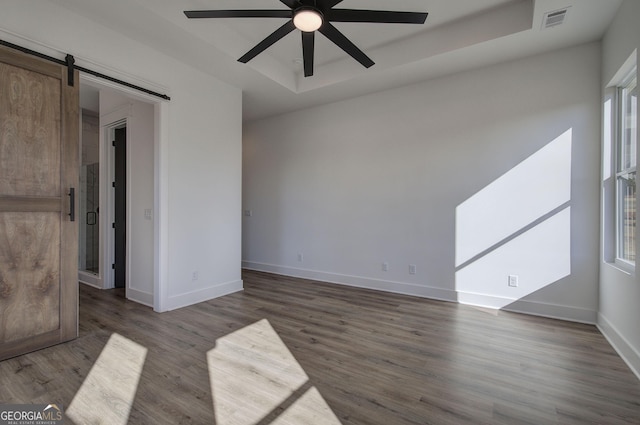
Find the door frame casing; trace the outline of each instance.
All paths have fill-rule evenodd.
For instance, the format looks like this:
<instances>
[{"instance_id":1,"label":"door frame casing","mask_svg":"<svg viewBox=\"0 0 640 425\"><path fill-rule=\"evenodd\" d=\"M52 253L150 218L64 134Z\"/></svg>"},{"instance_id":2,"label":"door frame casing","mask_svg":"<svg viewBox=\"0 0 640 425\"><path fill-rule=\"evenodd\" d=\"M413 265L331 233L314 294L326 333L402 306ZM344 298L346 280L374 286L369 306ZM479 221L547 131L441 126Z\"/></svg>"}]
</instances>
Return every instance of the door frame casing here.
<instances>
[{"instance_id":1,"label":"door frame casing","mask_svg":"<svg viewBox=\"0 0 640 425\"><path fill-rule=\"evenodd\" d=\"M111 289L115 287L115 273L111 265L115 262L115 233L112 225L115 221L115 195L112 183L115 178L115 150L112 144L113 134L116 128L126 127L126 140L130 140L130 119L132 112L132 106L128 105L107 115L105 119L105 124L101 126L100 144L101 148L101 164L103 159L105 166L100 170L101 186L100 201L101 211L105 211L104 219L101 224L101 229L105 236L101 244L102 249L101 258L104 264L103 289ZM131 203L129 197L131 180L129 164L130 164L129 149L126 149L126 215L125 222L130 222L131 213L130 208ZM128 289L130 278L130 232L126 231L125 283L125 294Z\"/></svg>"}]
</instances>

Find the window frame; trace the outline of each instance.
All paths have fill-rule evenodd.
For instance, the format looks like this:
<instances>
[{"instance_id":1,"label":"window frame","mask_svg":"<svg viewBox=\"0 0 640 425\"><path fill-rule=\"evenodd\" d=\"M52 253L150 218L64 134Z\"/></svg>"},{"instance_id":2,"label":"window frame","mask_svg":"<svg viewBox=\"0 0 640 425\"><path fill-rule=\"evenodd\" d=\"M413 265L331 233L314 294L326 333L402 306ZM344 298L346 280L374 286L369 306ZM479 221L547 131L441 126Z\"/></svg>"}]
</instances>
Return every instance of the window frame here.
<instances>
[{"instance_id":1,"label":"window frame","mask_svg":"<svg viewBox=\"0 0 640 425\"><path fill-rule=\"evenodd\" d=\"M636 189L637 179L637 128L638 118L637 105L635 121L636 128L635 143L631 148L631 164L625 168L627 149L627 112L626 107L628 93L635 91L637 96L637 69L635 66L616 88L615 137L615 215L615 264L621 268L633 272L635 267L637 227L635 223L635 213L637 209L637 193ZM632 174L634 183L634 204L633 247L633 260L626 258L627 254L625 250L627 243L625 239L625 205L628 201L623 191L624 187L622 183L625 179L627 182Z\"/></svg>"}]
</instances>

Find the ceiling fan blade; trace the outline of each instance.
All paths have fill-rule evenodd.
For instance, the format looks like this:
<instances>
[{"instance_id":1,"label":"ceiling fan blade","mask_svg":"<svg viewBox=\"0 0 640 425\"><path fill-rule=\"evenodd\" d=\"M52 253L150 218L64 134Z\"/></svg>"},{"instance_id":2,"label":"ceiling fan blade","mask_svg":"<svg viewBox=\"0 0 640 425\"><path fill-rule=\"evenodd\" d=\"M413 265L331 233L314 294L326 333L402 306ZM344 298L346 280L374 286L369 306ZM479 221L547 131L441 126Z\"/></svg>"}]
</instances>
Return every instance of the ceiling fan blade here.
<instances>
[{"instance_id":1,"label":"ceiling fan blade","mask_svg":"<svg viewBox=\"0 0 640 425\"><path fill-rule=\"evenodd\" d=\"M335 44L342 49L360 63L367 68L371 67L375 63L365 54L347 38L341 32L328 22L325 22L323 26L318 30Z\"/></svg>"},{"instance_id":2,"label":"ceiling fan blade","mask_svg":"<svg viewBox=\"0 0 640 425\"><path fill-rule=\"evenodd\" d=\"M337 9L333 9L326 12L325 16L328 21L339 22L354 22L377 23L396 23L419 24L423 24L426 20L428 13L412 12L385 11L371 10Z\"/></svg>"},{"instance_id":3,"label":"ceiling fan blade","mask_svg":"<svg viewBox=\"0 0 640 425\"><path fill-rule=\"evenodd\" d=\"M304 76L308 77L313 75L314 61L314 50L315 32L301 32L302 34L303 59L304 63Z\"/></svg>"},{"instance_id":4,"label":"ceiling fan blade","mask_svg":"<svg viewBox=\"0 0 640 425\"><path fill-rule=\"evenodd\" d=\"M323 6L327 9L329 9L342 2L344 0L326 0L323 2Z\"/></svg>"},{"instance_id":5,"label":"ceiling fan blade","mask_svg":"<svg viewBox=\"0 0 640 425\"><path fill-rule=\"evenodd\" d=\"M290 8L293 9L299 6L299 2L296 0L280 0L281 2Z\"/></svg>"},{"instance_id":6,"label":"ceiling fan blade","mask_svg":"<svg viewBox=\"0 0 640 425\"><path fill-rule=\"evenodd\" d=\"M196 18L246 18L261 17L265 18L269 17L280 18L292 18L292 10L280 10L204 10L184 11L184 13L189 19Z\"/></svg>"},{"instance_id":7,"label":"ceiling fan blade","mask_svg":"<svg viewBox=\"0 0 640 425\"><path fill-rule=\"evenodd\" d=\"M266 38L244 55L238 59L239 62L246 63L265 50L273 44L291 32L295 29L294 23L290 20L283 25Z\"/></svg>"}]
</instances>

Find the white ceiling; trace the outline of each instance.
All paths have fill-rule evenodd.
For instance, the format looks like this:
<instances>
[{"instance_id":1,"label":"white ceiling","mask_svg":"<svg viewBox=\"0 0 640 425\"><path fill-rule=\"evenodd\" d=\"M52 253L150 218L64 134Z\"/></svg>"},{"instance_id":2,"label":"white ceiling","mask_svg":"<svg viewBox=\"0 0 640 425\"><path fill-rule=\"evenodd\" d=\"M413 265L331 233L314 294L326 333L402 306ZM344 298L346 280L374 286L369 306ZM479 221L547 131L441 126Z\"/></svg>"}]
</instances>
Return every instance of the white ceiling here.
<instances>
[{"instance_id":1,"label":"white ceiling","mask_svg":"<svg viewBox=\"0 0 640 425\"><path fill-rule=\"evenodd\" d=\"M246 64L238 63L237 59L284 23L281 18L223 19L186 19L183 10L224 9L288 9L278 0L108 0L51 0L176 58L243 89L243 112L245 120L254 120L290 111L408 84L436 77L600 39L614 16L622 0L344 0L335 8L429 12L425 25L351 23L334 23L336 27L377 63L367 70L320 34L316 38L314 76L306 78L302 75L300 34L297 29ZM563 25L549 29L542 29L543 13L569 7L567 18Z\"/></svg>"}]
</instances>

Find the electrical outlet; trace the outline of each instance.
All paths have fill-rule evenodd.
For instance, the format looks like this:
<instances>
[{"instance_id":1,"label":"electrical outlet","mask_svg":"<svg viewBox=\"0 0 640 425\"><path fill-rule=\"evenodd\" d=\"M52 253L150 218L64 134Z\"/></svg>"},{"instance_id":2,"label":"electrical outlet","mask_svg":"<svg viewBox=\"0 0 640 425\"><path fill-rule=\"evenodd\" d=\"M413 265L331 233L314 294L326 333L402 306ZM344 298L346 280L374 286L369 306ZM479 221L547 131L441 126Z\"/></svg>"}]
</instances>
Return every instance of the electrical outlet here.
<instances>
[{"instance_id":1,"label":"electrical outlet","mask_svg":"<svg viewBox=\"0 0 640 425\"><path fill-rule=\"evenodd\" d=\"M382 265L382 271L387 272L389 268L389 264L387 262L383 262Z\"/></svg>"},{"instance_id":2,"label":"electrical outlet","mask_svg":"<svg viewBox=\"0 0 640 425\"><path fill-rule=\"evenodd\" d=\"M508 278L508 286L511 287L518 287L519 279L517 275L509 275Z\"/></svg>"},{"instance_id":3,"label":"electrical outlet","mask_svg":"<svg viewBox=\"0 0 640 425\"><path fill-rule=\"evenodd\" d=\"M252 214L253 216L252 210L247 210L249 209L245 210L244 211L244 216L248 217L252 217Z\"/></svg>"},{"instance_id":4,"label":"electrical outlet","mask_svg":"<svg viewBox=\"0 0 640 425\"><path fill-rule=\"evenodd\" d=\"M303 262L304 258L303 253L298 253L297 257L297 261L299 262Z\"/></svg>"},{"instance_id":5,"label":"electrical outlet","mask_svg":"<svg viewBox=\"0 0 640 425\"><path fill-rule=\"evenodd\" d=\"M412 264L409 264L409 274L414 275L416 274L416 265Z\"/></svg>"},{"instance_id":6,"label":"electrical outlet","mask_svg":"<svg viewBox=\"0 0 640 425\"><path fill-rule=\"evenodd\" d=\"M192 274L192 280L195 281L199 279L199 271L194 271Z\"/></svg>"}]
</instances>

